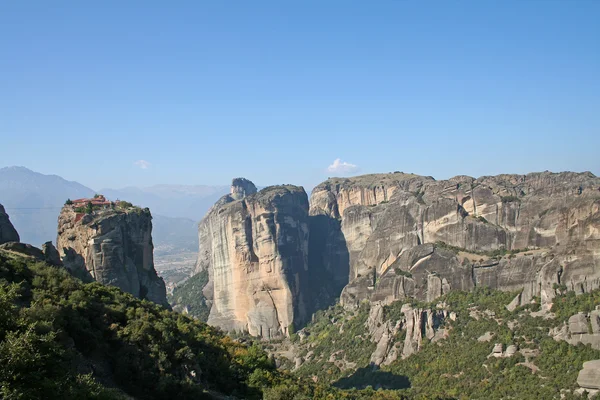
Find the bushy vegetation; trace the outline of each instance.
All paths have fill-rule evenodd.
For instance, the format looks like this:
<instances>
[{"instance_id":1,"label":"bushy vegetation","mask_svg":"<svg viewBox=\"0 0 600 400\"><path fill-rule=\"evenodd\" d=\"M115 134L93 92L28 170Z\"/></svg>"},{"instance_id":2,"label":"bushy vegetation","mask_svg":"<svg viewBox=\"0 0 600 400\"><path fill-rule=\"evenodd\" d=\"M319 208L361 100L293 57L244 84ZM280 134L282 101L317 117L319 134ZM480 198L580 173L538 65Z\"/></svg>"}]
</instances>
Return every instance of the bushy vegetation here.
<instances>
[{"instance_id":1,"label":"bushy vegetation","mask_svg":"<svg viewBox=\"0 0 600 400\"><path fill-rule=\"evenodd\" d=\"M531 313L536 304L508 311L505 307L516 294L482 288L469 292L453 291L432 303L411 302L411 306L426 309L440 306L457 314L456 320L446 319L447 338L434 343L424 339L420 352L377 369L368 364L375 348L366 327L370 304L362 303L357 311L347 311L338 305L317 313L306 329L309 333L300 347L306 362L292 374L276 370L272 359L254 343L242 344L203 323L134 297L115 288L95 283L85 284L69 275L66 270L0 252L0 398L13 399L59 398L64 399L166 399L175 396L182 399L212 398L225 395L248 399L351 399L406 399L479 398L494 399L573 398L577 375L584 361L600 358L600 351L584 345L573 346L548 336L549 329L563 324L572 314L591 311L600 304L600 290L578 296L571 292L558 296L553 303L554 318L543 318ZM489 357L494 343L517 346L520 351L510 358ZM384 320L401 320L403 300L384 307ZM494 333L491 341L478 341L487 332ZM373 390L380 387L407 388L399 390ZM401 344L405 335L399 334L394 340ZM367 388L344 390L333 387L331 383L342 388ZM206 276L197 276L198 285Z\"/></svg>"},{"instance_id":2,"label":"bushy vegetation","mask_svg":"<svg viewBox=\"0 0 600 400\"><path fill-rule=\"evenodd\" d=\"M558 320L566 321L571 316L579 312L583 312L587 313L595 309L600 303L600 290L596 290L589 293L585 293L577 296L573 291L566 292L565 295L557 297L553 302L553 305L551 311L556 314Z\"/></svg>"},{"instance_id":3,"label":"bushy vegetation","mask_svg":"<svg viewBox=\"0 0 600 400\"><path fill-rule=\"evenodd\" d=\"M316 400L334 399L365 400L370 399L393 400L405 399L403 395L370 390L341 390L326 384L315 383L277 370L271 358L256 345L241 344L204 323L168 310L147 301L140 300L116 288L94 283L85 284L69 275L66 270L0 252L0 385L0 398L5 399L173 399L210 399L215 398L289 400L311 399Z\"/></svg>"},{"instance_id":4,"label":"bushy vegetation","mask_svg":"<svg viewBox=\"0 0 600 400\"><path fill-rule=\"evenodd\" d=\"M501 202L504 203L519 202L520 200L517 196L511 195L507 195L509 196L502 196L501 198Z\"/></svg>"},{"instance_id":5,"label":"bushy vegetation","mask_svg":"<svg viewBox=\"0 0 600 400\"><path fill-rule=\"evenodd\" d=\"M365 326L369 313L368 303L363 303L356 312L347 313L339 304L326 310L319 311L314 315L313 320L308 329L309 335L306 340L302 357L308 358L312 361L303 364L298 371L299 375L309 377L316 376L323 380L330 382L353 372L355 368L344 368L343 365L351 365L364 366L368 365L370 357L375 348L375 344L370 341ZM333 352L338 352L331 360Z\"/></svg>"},{"instance_id":6,"label":"bushy vegetation","mask_svg":"<svg viewBox=\"0 0 600 400\"><path fill-rule=\"evenodd\" d=\"M207 325L167 310L147 301L142 301L113 287L107 287L97 283L85 284L70 276L67 271L42 264L0 255L0 297L2 313L0 317L0 356L3 367L0 377L3 397L13 398L55 398L59 396L69 398L113 398L119 394L105 388L112 383L121 391L139 398L170 398L174 392L183 398L207 398L207 391L213 390L250 398L260 398L260 389L252 387L250 376L258 370L268 372L274 369L264 353L238 344Z\"/></svg>"},{"instance_id":7,"label":"bushy vegetation","mask_svg":"<svg viewBox=\"0 0 600 400\"><path fill-rule=\"evenodd\" d=\"M401 268L397 267L394 270L397 276L403 276L407 277L412 278L413 274L408 271L402 270Z\"/></svg>"},{"instance_id":8,"label":"bushy vegetation","mask_svg":"<svg viewBox=\"0 0 600 400\"><path fill-rule=\"evenodd\" d=\"M169 303L174 306L187 307L189 315L198 319L201 321L207 322L210 310L206 303L206 299L203 294L202 290L208 282L208 271L203 271L187 279L184 284L174 289L172 296L169 296Z\"/></svg>"},{"instance_id":9,"label":"bushy vegetation","mask_svg":"<svg viewBox=\"0 0 600 400\"><path fill-rule=\"evenodd\" d=\"M170 311L147 301L140 300L115 288L95 283L85 284L69 275L66 270L0 254L0 398L52 398L78 399L85 398L111 399L122 398L124 393L142 399L167 399L176 394L178 398L213 398L209 394L213 391L251 399L261 399L263 384L275 385L285 377L277 373L267 355L256 347L246 347L223 335L217 330L197 321Z\"/></svg>"},{"instance_id":10,"label":"bushy vegetation","mask_svg":"<svg viewBox=\"0 0 600 400\"><path fill-rule=\"evenodd\" d=\"M485 218L482 216L478 216L477 218L480 222L485 223L489 223L486 218Z\"/></svg>"},{"instance_id":11,"label":"bushy vegetation","mask_svg":"<svg viewBox=\"0 0 600 400\"><path fill-rule=\"evenodd\" d=\"M492 399L515 398L527 399L542 398L561 398L561 389L573 390L577 388L576 379L584 361L600 358L600 351L584 345L572 346L565 342L556 341L548 335L549 328L560 325L576 312L589 310L600 303L600 291L577 297L573 295L557 298L555 304L556 319L547 319L532 316L526 307L510 312L503 307L515 293L504 293L485 289L472 292L452 292L441 300L459 315L455 322L448 323L451 328L449 338L437 343L426 343L420 351L405 360L395 362L383 370L408 377L412 387L409 392L418 397L434 398L438 396L449 396L453 398L487 398ZM488 357L493 343L514 344L522 351L513 357L503 358ZM481 342L476 339L487 332L495 334L491 342ZM477 319L469 315L474 309L483 312ZM522 354L528 354L528 349L534 351L527 361ZM572 398L571 392L563 392L564 398ZM507 326L510 320L514 325L512 330Z\"/></svg>"},{"instance_id":12,"label":"bushy vegetation","mask_svg":"<svg viewBox=\"0 0 600 400\"><path fill-rule=\"evenodd\" d=\"M134 207L134 206L131 202L123 201L119 201L115 204L117 204L119 208L124 209L126 209Z\"/></svg>"},{"instance_id":13,"label":"bushy vegetation","mask_svg":"<svg viewBox=\"0 0 600 400\"><path fill-rule=\"evenodd\" d=\"M317 376L320 381L328 379L339 387L392 387L404 384L407 389L396 391L378 391L378 393L391 393L411 399L541 399L578 398L572 392L577 388L576 379L584 361L600 358L600 351L584 345L574 346L562 341L556 341L548 335L549 329L563 324L573 313L590 311L600 304L600 290L578 296L571 292L556 298L552 310L557 318L533 317L531 312L538 309L538 302L509 312L505 307L517 293L495 291L487 288L479 288L471 292L453 291L431 303L422 303L412 300L398 301L384 307L384 320L394 321L401 320L404 316L401 312L402 305L409 302L413 308L432 309L441 306L456 313L456 321L446 318L444 328L448 330L448 338L433 343L424 338L421 350L405 359L399 359L381 369L370 367L368 353L374 349L368 342L365 324L346 330L347 323L334 322L354 318L357 322L366 320L368 309L366 305L350 317L338 306L322 313L306 328L310 333L306 347L324 354L333 354L339 350L338 343L348 343L354 337L364 341L362 345L354 343L356 355L349 349L343 356L356 362L356 368L338 372L327 362L309 360L294 373L303 376ZM508 345L515 345L520 351L511 357L489 357L495 343L501 343L505 350ZM396 343L403 343L406 331L401 331L395 339ZM488 332L494 334L490 341L477 340Z\"/></svg>"}]
</instances>

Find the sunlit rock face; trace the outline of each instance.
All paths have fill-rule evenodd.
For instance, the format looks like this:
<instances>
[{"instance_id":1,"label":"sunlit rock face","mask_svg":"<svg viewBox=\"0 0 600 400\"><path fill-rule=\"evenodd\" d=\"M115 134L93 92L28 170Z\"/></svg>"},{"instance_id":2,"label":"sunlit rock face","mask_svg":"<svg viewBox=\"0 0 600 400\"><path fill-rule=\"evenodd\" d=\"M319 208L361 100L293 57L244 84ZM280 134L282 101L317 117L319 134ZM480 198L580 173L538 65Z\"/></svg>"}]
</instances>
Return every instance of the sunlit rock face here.
<instances>
[{"instance_id":1,"label":"sunlit rock face","mask_svg":"<svg viewBox=\"0 0 600 400\"><path fill-rule=\"evenodd\" d=\"M504 290L524 290L518 300L521 305L539 296L545 307L550 307L556 285L564 285L579 292L586 292L600 286L600 179L589 173L557 173L543 172L524 175L502 175L477 178L458 176L441 182L428 177L402 173L368 175L351 178L332 178L317 186L311 194L311 214L323 214L339 222L339 231L330 234L348 253L348 283L341 295L342 304L353 307L363 299L391 300L411 296L424 300L432 300L452 289L467 289L477 286L488 286ZM492 251L527 250L510 257ZM331 243L330 254L342 252Z\"/></svg>"},{"instance_id":2,"label":"sunlit rock face","mask_svg":"<svg viewBox=\"0 0 600 400\"><path fill-rule=\"evenodd\" d=\"M203 291L211 308L208 323L230 331L242 331L267 338L289 335L294 326L307 318L307 309L302 288L308 274L308 243L309 237L308 198L303 188L289 185L268 187L257 193L251 181L237 179L233 181L231 194L225 196L214 205L199 225L200 246L196 272L208 271L209 281Z\"/></svg>"},{"instance_id":3,"label":"sunlit rock face","mask_svg":"<svg viewBox=\"0 0 600 400\"><path fill-rule=\"evenodd\" d=\"M91 214L79 213L73 206L65 205L59 215L58 226L57 248L64 266L74 275L85 280L94 280L107 285L115 286L142 299L146 299L162 305L168 306L164 281L157 274L153 263L152 217L149 210L133 207L125 209L117 207L94 210Z\"/></svg>"}]
</instances>

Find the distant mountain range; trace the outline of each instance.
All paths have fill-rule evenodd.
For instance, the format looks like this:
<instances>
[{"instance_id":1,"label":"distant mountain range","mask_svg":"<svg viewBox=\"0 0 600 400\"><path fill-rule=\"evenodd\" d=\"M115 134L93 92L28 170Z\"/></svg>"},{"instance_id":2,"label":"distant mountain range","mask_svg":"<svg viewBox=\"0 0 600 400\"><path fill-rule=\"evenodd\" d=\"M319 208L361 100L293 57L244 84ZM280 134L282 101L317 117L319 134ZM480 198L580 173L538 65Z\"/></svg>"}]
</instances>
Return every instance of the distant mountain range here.
<instances>
[{"instance_id":1,"label":"distant mountain range","mask_svg":"<svg viewBox=\"0 0 600 400\"><path fill-rule=\"evenodd\" d=\"M0 169L0 204L4 205L23 242L39 245L50 240L55 241L57 234L57 219L61 208L66 200L92 196L96 193L101 193L111 200L122 199L137 205L150 208L154 218L154 226L153 235L155 246L162 246L189 251L197 251L197 223L216 200L229 191L229 186L182 185L157 185L149 187L129 187L121 189L104 189L96 191L77 182L66 180L56 175L47 175L32 171L24 167L6 167Z\"/></svg>"}]
</instances>

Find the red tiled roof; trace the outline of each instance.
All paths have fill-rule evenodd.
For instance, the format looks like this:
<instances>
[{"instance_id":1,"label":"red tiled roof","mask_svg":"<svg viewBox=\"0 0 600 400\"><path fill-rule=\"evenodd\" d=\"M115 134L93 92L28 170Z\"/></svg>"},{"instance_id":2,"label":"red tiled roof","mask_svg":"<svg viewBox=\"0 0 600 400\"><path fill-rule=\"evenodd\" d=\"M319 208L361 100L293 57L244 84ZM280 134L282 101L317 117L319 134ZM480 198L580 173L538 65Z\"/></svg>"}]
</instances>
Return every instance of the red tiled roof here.
<instances>
[{"instance_id":1,"label":"red tiled roof","mask_svg":"<svg viewBox=\"0 0 600 400\"><path fill-rule=\"evenodd\" d=\"M93 205L110 205L111 203L110 201L106 200L106 198L102 195L99 196L94 198L84 198L73 200L72 199L72 203L75 205L83 205L89 203Z\"/></svg>"}]
</instances>

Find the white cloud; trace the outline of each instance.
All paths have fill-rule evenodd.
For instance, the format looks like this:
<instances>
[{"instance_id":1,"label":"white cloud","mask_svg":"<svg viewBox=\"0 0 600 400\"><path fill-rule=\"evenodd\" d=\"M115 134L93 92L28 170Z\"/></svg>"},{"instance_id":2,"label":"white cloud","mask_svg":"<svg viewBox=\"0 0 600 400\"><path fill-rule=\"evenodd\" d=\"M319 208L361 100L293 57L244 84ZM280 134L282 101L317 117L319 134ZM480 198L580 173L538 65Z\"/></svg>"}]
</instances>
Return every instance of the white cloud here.
<instances>
[{"instance_id":1,"label":"white cloud","mask_svg":"<svg viewBox=\"0 0 600 400\"><path fill-rule=\"evenodd\" d=\"M147 169L150 167L151 163L145 160L138 160L134 162L135 165L142 169Z\"/></svg>"},{"instance_id":2,"label":"white cloud","mask_svg":"<svg viewBox=\"0 0 600 400\"><path fill-rule=\"evenodd\" d=\"M358 166L341 160L340 158L336 158L333 163L327 167L327 171L333 173L346 174L355 172L358 170Z\"/></svg>"}]
</instances>

